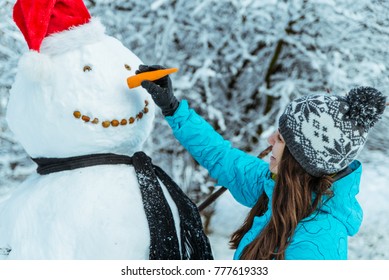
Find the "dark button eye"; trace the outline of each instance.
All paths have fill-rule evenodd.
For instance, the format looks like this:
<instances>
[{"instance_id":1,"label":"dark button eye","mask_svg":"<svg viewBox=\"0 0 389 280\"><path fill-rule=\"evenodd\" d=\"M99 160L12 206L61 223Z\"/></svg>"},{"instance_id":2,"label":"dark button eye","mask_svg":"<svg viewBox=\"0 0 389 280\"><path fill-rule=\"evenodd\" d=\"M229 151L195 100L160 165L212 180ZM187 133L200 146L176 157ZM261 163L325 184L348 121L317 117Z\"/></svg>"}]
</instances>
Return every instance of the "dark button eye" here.
<instances>
[{"instance_id":1,"label":"dark button eye","mask_svg":"<svg viewBox=\"0 0 389 280\"><path fill-rule=\"evenodd\" d=\"M83 71L86 72L92 71L92 70L91 66L87 65L83 67Z\"/></svg>"},{"instance_id":2,"label":"dark button eye","mask_svg":"<svg viewBox=\"0 0 389 280\"><path fill-rule=\"evenodd\" d=\"M125 64L124 66L129 72L131 69L131 67L127 64Z\"/></svg>"}]
</instances>

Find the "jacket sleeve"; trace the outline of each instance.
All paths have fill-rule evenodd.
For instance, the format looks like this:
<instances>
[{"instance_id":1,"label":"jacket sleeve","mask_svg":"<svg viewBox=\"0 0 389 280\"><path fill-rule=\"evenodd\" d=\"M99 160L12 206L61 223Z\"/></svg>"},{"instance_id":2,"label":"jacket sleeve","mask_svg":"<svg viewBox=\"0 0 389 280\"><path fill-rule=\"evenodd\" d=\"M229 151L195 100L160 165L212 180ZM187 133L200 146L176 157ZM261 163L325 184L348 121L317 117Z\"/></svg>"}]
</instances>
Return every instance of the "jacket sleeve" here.
<instances>
[{"instance_id":1,"label":"jacket sleeve","mask_svg":"<svg viewBox=\"0 0 389 280\"><path fill-rule=\"evenodd\" d=\"M173 130L174 135L181 144L185 147L198 163L208 170L212 178L216 179L218 184L227 188L238 202L248 207L252 207L256 202L258 198L264 190L264 181L269 180L269 172L268 163L258 158L233 147L230 142L226 140L212 128L212 126L208 123L193 110L189 108L188 104L186 100L182 100L178 108L173 116L166 117L166 119Z\"/></svg>"}]
</instances>

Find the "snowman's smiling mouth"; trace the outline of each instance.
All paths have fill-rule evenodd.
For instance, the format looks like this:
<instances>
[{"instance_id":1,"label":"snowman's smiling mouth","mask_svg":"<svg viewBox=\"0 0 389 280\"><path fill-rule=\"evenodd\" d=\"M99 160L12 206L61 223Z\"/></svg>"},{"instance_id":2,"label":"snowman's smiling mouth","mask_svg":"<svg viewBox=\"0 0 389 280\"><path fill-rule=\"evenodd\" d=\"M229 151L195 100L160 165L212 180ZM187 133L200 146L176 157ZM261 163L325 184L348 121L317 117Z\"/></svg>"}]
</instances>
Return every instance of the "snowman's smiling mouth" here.
<instances>
[{"instance_id":1,"label":"snowman's smiling mouth","mask_svg":"<svg viewBox=\"0 0 389 280\"><path fill-rule=\"evenodd\" d=\"M90 116L82 114L81 112L77 110L73 112L73 116L77 119L79 119L85 122L86 123L90 123L96 125L101 124L105 128L107 128L111 126L114 127L129 125L131 125L136 121L142 119L143 115L148 113L149 109L148 108L149 102L146 100L144 101L145 105L142 110L138 112L135 116L131 116L126 118L109 120L105 120L101 121L99 118L95 117L92 119Z\"/></svg>"}]
</instances>

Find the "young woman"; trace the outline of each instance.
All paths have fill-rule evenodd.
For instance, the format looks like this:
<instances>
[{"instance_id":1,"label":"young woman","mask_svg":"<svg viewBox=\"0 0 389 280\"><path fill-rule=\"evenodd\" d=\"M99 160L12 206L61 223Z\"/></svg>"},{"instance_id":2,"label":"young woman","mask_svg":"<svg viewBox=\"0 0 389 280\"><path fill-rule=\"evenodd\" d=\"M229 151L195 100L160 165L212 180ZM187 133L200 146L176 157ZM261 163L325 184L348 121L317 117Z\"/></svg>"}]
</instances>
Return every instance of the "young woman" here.
<instances>
[{"instance_id":1,"label":"young woman","mask_svg":"<svg viewBox=\"0 0 389 280\"><path fill-rule=\"evenodd\" d=\"M150 94L155 102L161 109L173 131L174 135L199 163L207 169L220 185L227 187L237 201L252 208L242 226L231 237L231 246L236 249L234 259L347 259L348 237L357 233L362 221L362 210L355 196L359 190L361 171L361 163L355 159L363 147L370 128L378 121L385 109L385 97L376 89L369 87L353 88L346 97L330 95L315 95L298 98L290 103L279 120L279 129L267 139L272 146L270 164L235 148L221 136L202 118L190 109L186 100L179 102L174 96L170 78L166 77L154 82L143 81L142 85ZM138 73L159 69L164 67L140 65Z\"/></svg>"}]
</instances>

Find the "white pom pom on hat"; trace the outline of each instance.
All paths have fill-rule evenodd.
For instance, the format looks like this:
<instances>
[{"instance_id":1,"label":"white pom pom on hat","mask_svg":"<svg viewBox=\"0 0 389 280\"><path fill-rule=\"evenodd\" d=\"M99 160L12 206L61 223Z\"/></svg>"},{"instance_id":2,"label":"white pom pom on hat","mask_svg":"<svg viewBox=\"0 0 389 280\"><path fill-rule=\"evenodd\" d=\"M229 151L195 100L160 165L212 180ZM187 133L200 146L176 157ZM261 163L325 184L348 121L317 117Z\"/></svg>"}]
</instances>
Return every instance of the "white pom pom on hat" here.
<instances>
[{"instance_id":1,"label":"white pom pom on hat","mask_svg":"<svg viewBox=\"0 0 389 280\"><path fill-rule=\"evenodd\" d=\"M18 65L18 71L21 76L28 79L33 82L41 82L46 80L50 80L50 76L52 72L52 68L51 61L50 57L45 54L39 53L33 50L24 54L20 59Z\"/></svg>"}]
</instances>

